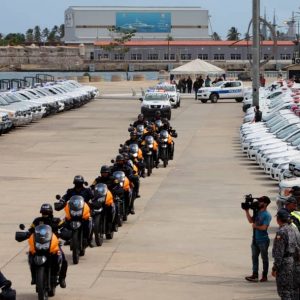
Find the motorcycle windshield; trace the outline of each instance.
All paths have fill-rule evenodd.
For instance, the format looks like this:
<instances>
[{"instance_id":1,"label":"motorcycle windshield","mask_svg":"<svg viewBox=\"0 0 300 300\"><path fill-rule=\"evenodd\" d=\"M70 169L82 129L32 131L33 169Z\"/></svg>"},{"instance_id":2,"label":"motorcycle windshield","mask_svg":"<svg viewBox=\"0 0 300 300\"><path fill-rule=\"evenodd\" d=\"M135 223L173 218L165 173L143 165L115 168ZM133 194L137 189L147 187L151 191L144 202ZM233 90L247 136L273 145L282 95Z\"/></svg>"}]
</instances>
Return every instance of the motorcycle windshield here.
<instances>
[{"instance_id":1,"label":"motorcycle windshield","mask_svg":"<svg viewBox=\"0 0 300 300\"><path fill-rule=\"evenodd\" d=\"M43 244L48 243L51 241L52 237L52 228L48 225L40 225L35 228L35 242L38 243Z\"/></svg>"},{"instance_id":2,"label":"motorcycle windshield","mask_svg":"<svg viewBox=\"0 0 300 300\"><path fill-rule=\"evenodd\" d=\"M75 198L72 197L69 201L69 206L71 211L81 211L83 209L84 205L84 200L81 196L81 198L75 197L77 198L73 197Z\"/></svg>"},{"instance_id":3,"label":"motorcycle windshield","mask_svg":"<svg viewBox=\"0 0 300 300\"><path fill-rule=\"evenodd\" d=\"M115 171L113 174L114 179L118 182L123 182L125 179L125 173L122 171Z\"/></svg>"}]
</instances>

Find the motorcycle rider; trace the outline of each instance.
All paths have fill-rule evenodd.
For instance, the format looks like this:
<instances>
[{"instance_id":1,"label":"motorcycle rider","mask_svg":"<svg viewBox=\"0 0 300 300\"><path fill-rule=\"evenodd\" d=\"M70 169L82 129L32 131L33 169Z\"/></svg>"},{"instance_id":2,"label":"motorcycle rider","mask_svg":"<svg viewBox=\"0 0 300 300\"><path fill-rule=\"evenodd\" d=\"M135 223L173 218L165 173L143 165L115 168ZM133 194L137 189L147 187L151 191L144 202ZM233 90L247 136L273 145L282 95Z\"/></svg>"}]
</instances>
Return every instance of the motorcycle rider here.
<instances>
[{"instance_id":1,"label":"motorcycle rider","mask_svg":"<svg viewBox=\"0 0 300 300\"><path fill-rule=\"evenodd\" d=\"M55 234L57 238L58 236L59 238L59 230L63 228L65 224L64 220L62 220L53 216L53 209L51 204L46 203L42 205L40 209L41 217L39 217L35 218L30 227L28 231L32 234L35 232L35 228L40 225L49 225L52 229L53 234ZM66 288L66 284L65 280L67 272L68 266L67 259L66 261L65 255L60 245L59 246L58 259L62 261L61 266L59 273L59 283L61 287L62 288ZM31 268L31 272L32 280L31 285L35 284L35 274L34 265L30 264ZM29 256L29 262L31 258Z\"/></svg>"},{"instance_id":2,"label":"motorcycle rider","mask_svg":"<svg viewBox=\"0 0 300 300\"><path fill-rule=\"evenodd\" d=\"M153 153L153 157L154 163L157 169L159 164L158 149L158 145L157 141L153 138L153 147L152 149ZM146 136L144 140L143 140L141 144L141 148L144 158L148 150L148 145L149 147L147 140L150 139ZM150 135L148 135L152 137L154 136Z\"/></svg>"},{"instance_id":3,"label":"motorcycle rider","mask_svg":"<svg viewBox=\"0 0 300 300\"><path fill-rule=\"evenodd\" d=\"M142 150L137 146L139 145L132 144L131 143L130 148L129 156L133 163L137 166L140 171L140 176L145 177L145 166L144 161L143 154Z\"/></svg>"},{"instance_id":4,"label":"motorcycle rider","mask_svg":"<svg viewBox=\"0 0 300 300\"><path fill-rule=\"evenodd\" d=\"M93 198L93 194L90 188L85 188L84 186L85 182L83 176L79 175L75 176L73 181L74 187L67 190L66 194L62 197L60 201L64 202L65 205L67 201L69 201L72 196L78 195L83 197L86 203L90 203L88 202Z\"/></svg>"},{"instance_id":5,"label":"motorcycle rider","mask_svg":"<svg viewBox=\"0 0 300 300\"><path fill-rule=\"evenodd\" d=\"M138 137L136 130L132 131L130 133L130 139L126 140L124 144L130 146L128 145L135 144L139 144Z\"/></svg>"},{"instance_id":6,"label":"motorcycle rider","mask_svg":"<svg viewBox=\"0 0 300 300\"><path fill-rule=\"evenodd\" d=\"M74 187L67 190L66 194L58 201L63 205L61 209L65 207L68 201L74 196L82 196L85 202L89 205L89 201L94 198L92 197L94 196L90 188L85 188L84 186L85 182L83 176L79 175L76 175L73 181ZM84 227L84 231L87 236L87 240L89 245L91 248L93 247L92 242L92 235L91 237L92 230L91 232L92 224L90 217L87 221L86 219L84 223L83 222ZM68 246L68 241L64 244Z\"/></svg>"},{"instance_id":7,"label":"motorcycle rider","mask_svg":"<svg viewBox=\"0 0 300 300\"><path fill-rule=\"evenodd\" d=\"M15 299L16 293L16 291L12 289L11 288L12 282L5 277L1 271L0 272L0 288L2 289L2 293L0 295L0 299Z\"/></svg>"},{"instance_id":8,"label":"motorcycle rider","mask_svg":"<svg viewBox=\"0 0 300 300\"><path fill-rule=\"evenodd\" d=\"M107 165L103 165L100 170L100 176L96 177L91 186L91 189L94 190L95 186L100 183L103 183L107 185L108 187L109 188L112 182L111 173L111 168Z\"/></svg>"},{"instance_id":9,"label":"motorcycle rider","mask_svg":"<svg viewBox=\"0 0 300 300\"><path fill-rule=\"evenodd\" d=\"M154 124L156 120L161 120L162 119L161 112L162 111L157 110L156 112L155 110L155 114L153 119L152 120L152 121Z\"/></svg>"},{"instance_id":10,"label":"motorcycle rider","mask_svg":"<svg viewBox=\"0 0 300 300\"><path fill-rule=\"evenodd\" d=\"M133 123L133 127L135 127L135 128L139 125L144 125L144 127L146 127L146 123L147 121L145 119L143 114L139 114L137 120Z\"/></svg>"}]
</instances>

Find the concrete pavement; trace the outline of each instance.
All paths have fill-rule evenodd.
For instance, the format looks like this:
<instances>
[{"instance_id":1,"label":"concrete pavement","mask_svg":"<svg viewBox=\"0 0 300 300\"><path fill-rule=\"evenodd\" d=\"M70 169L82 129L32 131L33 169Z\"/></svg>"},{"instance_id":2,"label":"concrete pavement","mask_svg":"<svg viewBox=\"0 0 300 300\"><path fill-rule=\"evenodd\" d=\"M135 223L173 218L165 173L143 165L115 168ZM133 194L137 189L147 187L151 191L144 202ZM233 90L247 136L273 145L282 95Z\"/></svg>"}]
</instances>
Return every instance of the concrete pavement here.
<instances>
[{"instance_id":1,"label":"concrete pavement","mask_svg":"<svg viewBox=\"0 0 300 300\"><path fill-rule=\"evenodd\" d=\"M257 196L268 195L274 198L278 187L241 154L238 138L238 128L242 119L241 105L233 101L221 101L216 104L202 104L191 99L183 99L181 108L173 111L172 124L177 129L179 137L176 141L175 158L166 169L156 169L150 178L142 179L141 198L137 200L136 212L110 242L106 240L101 248L88 249L78 266L72 265L68 249L64 249L70 262L66 290L58 289L55 299L131 299L223 299L277 299L274 280L263 284L252 284L244 281L244 276L251 274L251 259L250 255L251 229L240 206L245 194L250 193ZM81 174L90 182L98 173L101 165L109 162L117 153L118 145L128 138L127 126L139 113L139 101L102 99L94 101L81 109L52 117L0 137L0 185L1 189L0 212L0 267L13 281L20 299L37 299L33 289L30 285L30 276L26 258L27 244L14 242L14 234L20 221L28 225L37 214L43 201L53 203L55 194L64 192L71 184L74 175ZM271 231L272 238L277 227L273 217ZM272 215L275 215L275 202L270 207Z\"/></svg>"}]
</instances>

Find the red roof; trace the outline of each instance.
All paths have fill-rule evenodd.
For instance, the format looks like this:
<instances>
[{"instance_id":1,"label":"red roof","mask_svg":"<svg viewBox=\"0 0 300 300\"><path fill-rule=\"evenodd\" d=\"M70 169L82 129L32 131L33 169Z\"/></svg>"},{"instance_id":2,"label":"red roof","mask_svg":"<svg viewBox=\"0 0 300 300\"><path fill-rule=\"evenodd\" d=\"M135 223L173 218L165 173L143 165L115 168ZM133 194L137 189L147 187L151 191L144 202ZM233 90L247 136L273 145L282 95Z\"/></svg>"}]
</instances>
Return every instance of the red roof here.
<instances>
[{"instance_id":1,"label":"red roof","mask_svg":"<svg viewBox=\"0 0 300 300\"><path fill-rule=\"evenodd\" d=\"M130 46L169 46L167 45L174 46L248 46L252 44L251 40L248 42L246 41L228 41L200 40L178 40L174 41L158 40L133 40L124 44ZM291 41L277 41L278 46L294 46L294 43ZM99 46L109 45L112 42L107 40L105 41L98 41L93 44ZM265 46L272 46L274 41L263 41L261 44Z\"/></svg>"}]
</instances>

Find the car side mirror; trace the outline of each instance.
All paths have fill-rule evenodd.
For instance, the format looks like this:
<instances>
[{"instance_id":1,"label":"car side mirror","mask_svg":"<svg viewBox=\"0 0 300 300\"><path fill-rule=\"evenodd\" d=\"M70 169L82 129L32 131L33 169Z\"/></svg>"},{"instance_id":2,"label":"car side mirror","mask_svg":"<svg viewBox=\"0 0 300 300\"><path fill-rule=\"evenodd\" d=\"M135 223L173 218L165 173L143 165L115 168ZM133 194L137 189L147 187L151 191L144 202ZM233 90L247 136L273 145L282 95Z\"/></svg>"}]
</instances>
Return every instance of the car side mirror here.
<instances>
[{"instance_id":1,"label":"car side mirror","mask_svg":"<svg viewBox=\"0 0 300 300\"><path fill-rule=\"evenodd\" d=\"M19 224L19 226L20 230L24 230L25 229L25 225L23 224Z\"/></svg>"},{"instance_id":2,"label":"car side mirror","mask_svg":"<svg viewBox=\"0 0 300 300\"><path fill-rule=\"evenodd\" d=\"M140 100L142 103L143 99L144 98L139 98L139 102Z\"/></svg>"},{"instance_id":3,"label":"car side mirror","mask_svg":"<svg viewBox=\"0 0 300 300\"><path fill-rule=\"evenodd\" d=\"M56 195L55 197L58 201L59 199L60 201L61 197L60 195Z\"/></svg>"}]
</instances>

